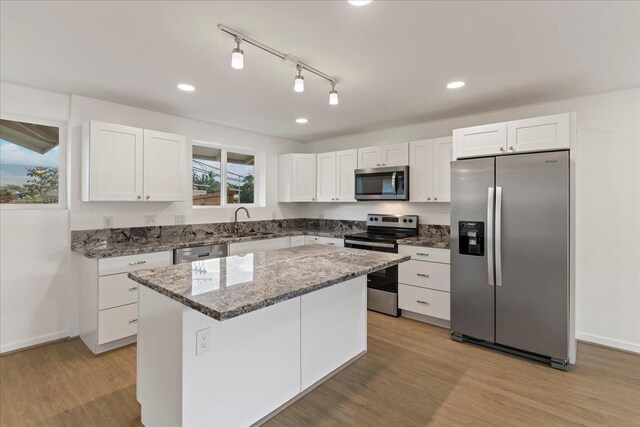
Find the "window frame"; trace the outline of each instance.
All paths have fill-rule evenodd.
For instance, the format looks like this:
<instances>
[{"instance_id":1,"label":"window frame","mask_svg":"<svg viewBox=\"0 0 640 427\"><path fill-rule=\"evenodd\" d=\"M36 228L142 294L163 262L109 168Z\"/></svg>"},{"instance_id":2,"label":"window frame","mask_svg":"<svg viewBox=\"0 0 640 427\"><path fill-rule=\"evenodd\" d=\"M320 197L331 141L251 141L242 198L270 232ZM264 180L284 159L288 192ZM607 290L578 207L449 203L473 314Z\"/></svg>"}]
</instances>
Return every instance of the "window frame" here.
<instances>
[{"instance_id":1,"label":"window frame","mask_svg":"<svg viewBox=\"0 0 640 427\"><path fill-rule=\"evenodd\" d=\"M260 177L260 173L264 157L263 153L257 150L234 146L218 144L200 140L192 140L191 155L189 162L190 168L190 177L191 205L193 209L199 209L241 207L257 207L262 206L260 202L260 191L262 183ZM193 174L192 170L193 154L193 146L197 146L218 149L221 151L220 158L220 205L193 205ZM227 153L229 151L234 153L250 155L254 156L254 203L227 203Z\"/></svg>"},{"instance_id":2,"label":"window frame","mask_svg":"<svg viewBox=\"0 0 640 427\"><path fill-rule=\"evenodd\" d=\"M35 124L59 128L59 137L58 180L58 202L45 204L27 203L23 204L17 203L0 204L0 210L63 210L67 209L67 165L68 161L67 156L67 133L68 122L62 121L50 120L25 116L0 113L0 119Z\"/></svg>"}]
</instances>

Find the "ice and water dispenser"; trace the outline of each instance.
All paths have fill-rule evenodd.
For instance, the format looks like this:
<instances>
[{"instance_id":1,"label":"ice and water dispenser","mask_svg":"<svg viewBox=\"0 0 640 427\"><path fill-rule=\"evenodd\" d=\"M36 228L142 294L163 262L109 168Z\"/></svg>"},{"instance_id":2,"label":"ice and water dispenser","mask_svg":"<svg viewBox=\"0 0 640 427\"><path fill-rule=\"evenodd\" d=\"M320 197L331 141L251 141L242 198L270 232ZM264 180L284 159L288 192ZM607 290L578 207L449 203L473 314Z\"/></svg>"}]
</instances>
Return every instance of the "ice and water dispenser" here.
<instances>
[{"instance_id":1,"label":"ice and water dispenser","mask_svg":"<svg viewBox=\"0 0 640 427\"><path fill-rule=\"evenodd\" d=\"M484 256L485 252L485 223L482 222L459 221L459 254L477 256Z\"/></svg>"}]
</instances>

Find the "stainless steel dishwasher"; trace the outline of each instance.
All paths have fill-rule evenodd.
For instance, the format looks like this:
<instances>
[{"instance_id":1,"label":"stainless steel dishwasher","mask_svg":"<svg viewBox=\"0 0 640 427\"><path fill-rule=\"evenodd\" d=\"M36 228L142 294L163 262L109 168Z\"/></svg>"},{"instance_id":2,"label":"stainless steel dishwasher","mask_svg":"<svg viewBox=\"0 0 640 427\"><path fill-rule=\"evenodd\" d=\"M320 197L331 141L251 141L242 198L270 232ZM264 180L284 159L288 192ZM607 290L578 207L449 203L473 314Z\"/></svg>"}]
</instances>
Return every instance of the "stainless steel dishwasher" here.
<instances>
[{"instance_id":1,"label":"stainless steel dishwasher","mask_svg":"<svg viewBox=\"0 0 640 427\"><path fill-rule=\"evenodd\" d=\"M190 262L223 257L227 256L228 252L228 244L219 244L217 245L196 246L187 248L175 249L174 252L174 264L186 263Z\"/></svg>"}]
</instances>

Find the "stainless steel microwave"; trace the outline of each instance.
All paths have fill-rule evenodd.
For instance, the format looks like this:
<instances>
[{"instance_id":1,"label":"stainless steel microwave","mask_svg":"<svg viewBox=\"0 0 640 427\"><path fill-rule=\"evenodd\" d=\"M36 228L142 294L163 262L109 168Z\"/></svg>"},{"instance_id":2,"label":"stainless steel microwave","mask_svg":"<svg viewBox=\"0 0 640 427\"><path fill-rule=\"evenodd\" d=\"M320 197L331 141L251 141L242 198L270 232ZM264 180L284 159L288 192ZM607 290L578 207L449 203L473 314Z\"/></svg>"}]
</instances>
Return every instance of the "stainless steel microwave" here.
<instances>
[{"instance_id":1,"label":"stainless steel microwave","mask_svg":"<svg viewBox=\"0 0 640 427\"><path fill-rule=\"evenodd\" d=\"M409 166L401 166L399 167L388 167L361 169L355 170L355 200L409 200Z\"/></svg>"}]
</instances>

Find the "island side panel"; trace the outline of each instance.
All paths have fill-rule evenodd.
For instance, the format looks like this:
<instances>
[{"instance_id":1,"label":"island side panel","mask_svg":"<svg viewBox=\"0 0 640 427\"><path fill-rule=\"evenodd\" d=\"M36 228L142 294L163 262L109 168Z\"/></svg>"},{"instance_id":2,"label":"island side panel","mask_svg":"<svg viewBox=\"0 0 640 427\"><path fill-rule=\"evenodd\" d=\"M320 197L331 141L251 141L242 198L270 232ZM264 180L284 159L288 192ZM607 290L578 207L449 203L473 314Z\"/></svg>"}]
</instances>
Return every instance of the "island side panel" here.
<instances>
[{"instance_id":1,"label":"island side panel","mask_svg":"<svg viewBox=\"0 0 640 427\"><path fill-rule=\"evenodd\" d=\"M367 318L366 275L317 291L301 296L301 390L307 389L355 357L360 355L367 350Z\"/></svg>"},{"instance_id":2,"label":"island side panel","mask_svg":"<svg viewBox=\"0 0 640 427\"><path fill-rule=\"evenodd\" d=\"M141 420L144 425L149 427L158 426L182 426L182 388L183 314L184 306L169 298L144 286L139 286L138 317L137 362L137 396L141 406Z\"/></svg>"},{"instance_id":3,"label":"island side panel","mask_svg":"<svg viewBox=\"0 0 640 427\"><path fill-rule=\"evenodd\" d=\"M253 424L300 393L300 296L277 304L224 321L217 321L185 306L184 315L183 374L183 425L236 426ZM196 356L196 331L211 328L211 350Z\"/></svg>"}]
</instances>

